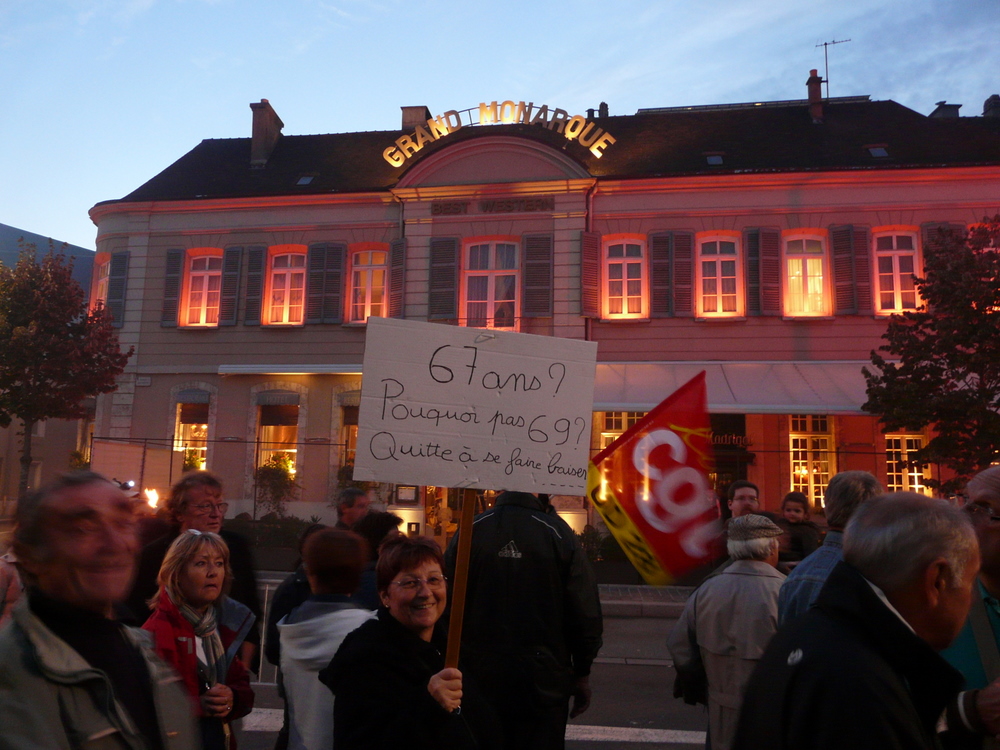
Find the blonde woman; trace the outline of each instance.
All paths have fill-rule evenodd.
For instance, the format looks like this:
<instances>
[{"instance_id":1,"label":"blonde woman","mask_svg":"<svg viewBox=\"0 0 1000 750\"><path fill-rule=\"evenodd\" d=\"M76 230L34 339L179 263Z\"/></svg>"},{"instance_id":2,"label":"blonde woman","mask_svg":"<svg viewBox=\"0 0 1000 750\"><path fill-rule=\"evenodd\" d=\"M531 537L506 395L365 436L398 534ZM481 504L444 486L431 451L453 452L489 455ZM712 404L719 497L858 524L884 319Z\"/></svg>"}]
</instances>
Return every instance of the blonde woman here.
<instances>
[{"instance_id":1,"label":"blonde woman","mask_svg":"<svg viewBox=\"0 0 1000 750\"><path fill-rule=\"evenodd\" d=\"M158 575L159 594L149 603L154 612L142 627L153 634L155 652L179 672L200 722L203 750L235 750L235 740L229 730L229 722L247 714L252 710L254 697L247 672L237 653L255 618L248 608L226 596L232 581L228 547L218 534L189 530L180 534L167 551Z\"/></svg>"}]
</instances>

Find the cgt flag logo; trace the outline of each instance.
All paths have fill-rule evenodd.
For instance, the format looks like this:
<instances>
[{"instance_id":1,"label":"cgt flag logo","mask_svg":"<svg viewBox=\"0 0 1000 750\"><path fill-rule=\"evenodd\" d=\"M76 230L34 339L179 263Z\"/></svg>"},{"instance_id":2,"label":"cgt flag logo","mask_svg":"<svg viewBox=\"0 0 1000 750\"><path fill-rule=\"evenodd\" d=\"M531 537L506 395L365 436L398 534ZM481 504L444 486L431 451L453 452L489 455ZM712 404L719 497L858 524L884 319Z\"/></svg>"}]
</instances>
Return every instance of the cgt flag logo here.
<instances>
[{"instance_id":1,"label":"cgt flag logo","mask_svg":"<svg viewBox=\"0 0 1000 750\"><path fill-rule=\"evenodd\" d=\"M708 480L712 465L711 431L707 409L705 375L703 371L677 390L593 459L588 472L588 495L610 530L648 584L664 585L713 558L720 531L714 495Z\"/></svg>"}]
</instances>

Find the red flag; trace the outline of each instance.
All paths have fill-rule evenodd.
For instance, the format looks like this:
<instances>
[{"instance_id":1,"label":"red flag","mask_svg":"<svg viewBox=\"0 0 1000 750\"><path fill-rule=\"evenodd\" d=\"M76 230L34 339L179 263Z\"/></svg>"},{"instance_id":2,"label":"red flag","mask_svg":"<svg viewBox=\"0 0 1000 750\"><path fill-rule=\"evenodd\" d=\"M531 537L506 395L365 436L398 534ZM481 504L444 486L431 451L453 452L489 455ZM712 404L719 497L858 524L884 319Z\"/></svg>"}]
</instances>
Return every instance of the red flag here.
<instances>
[{"instance_id":1,"label":"red flag","mask_svg":"<svg viewBox=\"0 0 1000 750\"><path fill-rule=\"evenodd\" d=\"M618 542L647 582L656 585L664 585L713 558L720 529L714 495L708 477L713 465L711 430L707 409L705 375L703 371L677 390L593 459L588 478L588 494Z\"/></svg>"}]
</instances>

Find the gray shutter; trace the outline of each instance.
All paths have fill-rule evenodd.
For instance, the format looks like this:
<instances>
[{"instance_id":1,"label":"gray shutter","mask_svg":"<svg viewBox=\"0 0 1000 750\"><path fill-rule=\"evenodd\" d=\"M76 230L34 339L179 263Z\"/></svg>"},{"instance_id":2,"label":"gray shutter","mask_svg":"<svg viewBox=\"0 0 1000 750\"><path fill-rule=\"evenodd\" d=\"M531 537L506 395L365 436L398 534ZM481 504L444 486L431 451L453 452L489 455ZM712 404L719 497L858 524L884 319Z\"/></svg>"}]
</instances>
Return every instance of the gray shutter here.
<instances>
[{"instance_id":1,"label":"gray shutter","mask_svg":"<svg viewBox=\"0 0 1000 750\"><path fill-rule=\"evenodd\" d=\"M761 315L762 310L760 269L760 229L749 229L744 231L744 245L746 264L746 311L749 316Z\"/></svg>"},{"instance_id":2,"label":"gray shutter","mask_svg":"<svg viewBox=\"0 0 1000 750\"><path fill-rule=\"evenodd\" d=\"M247 263L246 305L244 312L244 325L260 325L261 319L265 260L267 248L262 246L255 246L246 248Z\"/></svg>"},{"instance_id":3,"label":"gray shutter","mask_svg":"<svg viewBox=\"0 0 1000 750\"><path fill-rule=\"evenodd\" d=\"M185 251L181 249L168 249L166 253L164 281L164 290L160 323L161 327L178 327L178 309L183 271Z\"/></svg>"},{"instance_id":4,"label":"gray shutter","mask_svg":"<svg viewBox=\"0 0 1000 750\"><path fill-rule=\"evenodd\" d=\"M855 249L854 244L855 236L854 227L850 225L830 227L830 233L832 249L832 258L835 314L856 314L858 310L856 295L855 268Z\"/></svg>"},{"instance_id":5,"label":"gray shutter","mask_svg":"<svg viewBox=\"0 0 1000 750\"><path fill-rule=\"evenodd\" d=\"M581 284L581 313L582 317L601 318L600 292L601 282L601 256L602 234L595 232L583 232L581 236L581 258L580 262Z\"/></svg>"},{"instance_id":6,"label":"gray shutter","mask_svg":"<svg viewBox=\"0 0 1000 750\"><path fill-rule=\"evenodd\" d=\"M307 290L305 324L340 324L343 320L343 286L347 249L345 244L323 243L311 245L308 250L307 259Z\"/></svg>"},{"instance_id":7,"label":"gray shutter","mask_svg":"<svg viewBox=\"0 0 1000 750\"><path fill-rule=\"evenodd\" d=\"M855 251L854 260L855 293L857 305L857 313L862 314L869 314L873 312L873 302L871 272L871 258L872 246L871 237L867 227L854 227L854 245Z\"/></svg>"},{"instance_id":8,"label":"gray shutter","mask_svg":"<svg viewBox=\"0 0 1000 750\"><path fill-rule=\"evenodd\" d=\"M659 318L671 317L672 313L671 274L672 232L650 234L648 238L650 277L650 317Z\"/></svg>"},{"instance_id":9,"label":"gray shutter","mask_svg":"<svg viewBox=\"0 0 1000 750\"><path fill-rule=\"evenodd\" d=\"M952 224L941 222L930 222L922 224L921 231L923 244L925 248L933 250L939 248L943 245L945 238L942 234L950 231L964 237L966 229L965 225ZM918 275L922 275L922 269L921 269Z\"/></svg>"},{"instance_id":10,"label":"gray shutter","mask_svg":"<svg viewBox=\"0 0 1000 750\"><path fill-rule=\"evenodd\" d=\"M781 315L781 236L780 231L772 229L759 229L760 243L760 279L761 315Z\"/></svg>"},{"instance_id":11,"label":"gray shutter","mask_svg":"<svg viewBox=\"0 0 1000 750\"><path fill-rule=\"evenodd\" d=\"M522 239L523 248L522 279L523 298L521 308L521 315L526 318L537 317L551 317L553 313L553 253L554 237L550 234L542 235L525 235Z\"/></svg>"},{"instance_id":12,"label":"gray shutter","mask_svg":"<svg viewBox=\"0 0 1000 750\"><path fill-rule=\"evenodd\" d=\"M111 314L113 321L113 327L118 328L123 327L127 284L127 277L129 261L129 251L119 251L111 254L109 266L108 291L107 295L106 306Z\"/></svg>"},{"instance_id":13,"label":"gray shutter","mask_svg":"<svg viewBox=\"0 0 1000 750\"><path fill-rule=\"evenodd\" d=\"M690 317L694 316L693 301L693 290L694 234L689 232L673 232L673 314L678 317Z\"/></svg>"},{"instance_id":14,"label":"gray shutter","mask_svg":"<svg viewBox=\"0 0 1000 750\"><path fill-rule=\"evenodd\" d=\"M232 326L236 324L239 295L240 277L242 263L243 247L229 247L224 250L223 257L221 282L220 305L218 321L218 326Z\"/></svg>"},{"instance_id":15,"label":"gray shutter","mask_svg":"<svg viewBox=\"0 0 1000 750\"><path fill-rule=\"evenodd\" d=\"M428 318L454 320L458 318L458 292L459 242L457 238L431 238L430 243Z\"/></svg>"},{"instance_id":16,"label":"gray shutter","mask_svg":"<svg viewBox=\"0 0 1000 750\"><path fill-rule=\"evenodd\" d=\"M406 238L401 238L390 241L390 255L388 287L389 298L388 303L388 316L394 318L404 318L404 312L405 272L407 244Z\"/></svg>"}]
</instances>

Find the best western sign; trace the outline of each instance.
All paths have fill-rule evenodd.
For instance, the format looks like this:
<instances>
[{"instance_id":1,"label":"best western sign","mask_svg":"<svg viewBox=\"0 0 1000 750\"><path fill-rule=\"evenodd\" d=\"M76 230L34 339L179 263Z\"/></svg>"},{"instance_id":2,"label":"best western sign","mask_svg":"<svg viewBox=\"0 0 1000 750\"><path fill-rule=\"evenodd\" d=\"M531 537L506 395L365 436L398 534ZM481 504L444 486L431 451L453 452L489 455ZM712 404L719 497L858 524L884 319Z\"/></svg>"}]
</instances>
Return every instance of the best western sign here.
<instances>
[{"instance_id":1,"label":"best western sign","mask_svg":"<svg viewBox=\"0 0 1000 750\"><path fill-rule=\"evenodd\" d=\"M520 124L541 126L562 134L567 140L576 142L588 149L597 158L601 158L605 149L616 142L615 138L591 121L580 115L570 116L567 111L557 108L551 109L544 104L537 107L531 103L507 101L479 104L477 125L502 124ZM418 125L412 133L396 139L395 144L383 150L383 158L394 167L400 167L426 145L436 141L462 128L461 117L457 111L450 110L435 118L428 119L426 125Z\"/></svg>"}]
</instances>

